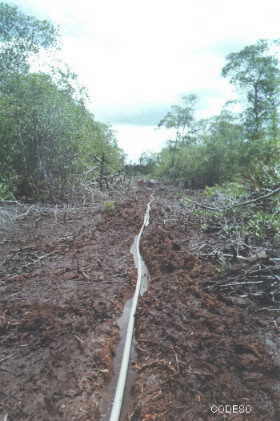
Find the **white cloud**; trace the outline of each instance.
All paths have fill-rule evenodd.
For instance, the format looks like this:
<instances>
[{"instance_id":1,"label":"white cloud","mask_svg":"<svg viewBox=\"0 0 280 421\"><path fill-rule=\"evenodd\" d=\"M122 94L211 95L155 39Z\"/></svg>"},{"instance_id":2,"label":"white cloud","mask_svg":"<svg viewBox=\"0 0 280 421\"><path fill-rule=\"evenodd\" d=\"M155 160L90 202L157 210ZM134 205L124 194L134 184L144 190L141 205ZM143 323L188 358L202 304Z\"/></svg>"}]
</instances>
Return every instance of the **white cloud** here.
<instances>
[{"instance_id":1,"label":"white cloud","mask_svg":"<svg viewBox=\"0 0 280 421\"><path fill-rule=\"evenodd\" d=\"M276 0L267 0L263 2L252 0L236 0L232 2L221 0L125 0L59 0L14 0L16 4L41 18L46 17L61 26L63 46L62 55L65 60L79 75L81 82L88 87L97 117L102 119L115 114L134 112L137 107L150 107L176 103L184 93L197 92L202 96L202 103L208 107L200 111L203 116L218 112L223 103L234 96L232 87L219 75L225 62L224 55L254 42L260 38L278 38L279 31L280 2ZM124 126L119 131L120 142L132 155L130 138L144 138L143 133L138 127ZM142 150L139 145L147 146L139 141L134 150ZM149 144L158 141L151 135Z\"/></svg>"},{"instance_id":2,"label":"white cloud","mask_svg":"<svg viewBox=\"0 0 280 421\"><path fill-rule=\"evenodd\" d=\"M117 137L119 137L119 146L125 150L130 160L136 161L144 151L147 152L159 152L160 150L165 144L170 135L167 129L159 129L149 126L138 126L128 125L122 124L124 125L114 125L113 127L116 132Z\"/></svg>"}]
</instances>

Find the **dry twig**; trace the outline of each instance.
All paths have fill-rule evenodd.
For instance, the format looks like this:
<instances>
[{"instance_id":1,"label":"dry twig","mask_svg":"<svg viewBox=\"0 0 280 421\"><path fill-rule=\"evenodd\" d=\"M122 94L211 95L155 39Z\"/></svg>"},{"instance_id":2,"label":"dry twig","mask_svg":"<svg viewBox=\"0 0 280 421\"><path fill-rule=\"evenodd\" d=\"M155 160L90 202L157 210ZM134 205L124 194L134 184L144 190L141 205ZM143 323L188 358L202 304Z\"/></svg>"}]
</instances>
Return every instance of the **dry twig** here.
<instances>
[{"instance_id":1,"label":"dry twig","mask_svg":"<svg viewBox=\"0 0 280 421\"><path fill-rule=\"evenodd\" d=\"M248 200L246 201L237 203L230 206L218 208L216 207L210 207L190 199L186 198L185 200L186 200L202 208L207 209L213 211L221 212L227 210L231 209L236 207L245 206L249 204L257 202L268 198L280 192L280 187L270 192L257 198Z\"/></svg>"}]
</instances>

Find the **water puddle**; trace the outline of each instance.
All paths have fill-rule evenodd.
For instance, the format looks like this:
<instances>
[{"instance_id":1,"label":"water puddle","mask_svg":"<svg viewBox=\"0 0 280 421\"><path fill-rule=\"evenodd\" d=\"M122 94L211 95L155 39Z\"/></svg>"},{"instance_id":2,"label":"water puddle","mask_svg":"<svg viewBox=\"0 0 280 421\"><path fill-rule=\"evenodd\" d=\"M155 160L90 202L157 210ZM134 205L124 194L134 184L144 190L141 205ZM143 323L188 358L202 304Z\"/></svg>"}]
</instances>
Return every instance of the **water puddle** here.
<instances>
[{"instance_id":1,"label":"water puddle","mask_svg":"<svg viewBox=\"0 0 280 421\"><path fill-rule=\"evenodd\" d=\"M113 401L121 363L124 345L125 343L127 327L132 303L132 298L129 298L125 304L122 315L120 317L117 321L120 331L120 340L116 348L113 364L113 377L104 394L101 406L101 421L109 421ZM135 344L135 339L133 339L131 350L129 367L128 372L124 397L120 419L120 421L124 421L126 416L132 408L132 388L136 377L136 373L133 369L132 364L136 360L137 356ZM150 277L149 273L144 261L141 256L141 268L142 274L140 294L142 296L147 291L149 283ZM130 250L133 255L135 265L138 270L137 247L137 236L136 236Z\"/></svg>"}]
</instances>

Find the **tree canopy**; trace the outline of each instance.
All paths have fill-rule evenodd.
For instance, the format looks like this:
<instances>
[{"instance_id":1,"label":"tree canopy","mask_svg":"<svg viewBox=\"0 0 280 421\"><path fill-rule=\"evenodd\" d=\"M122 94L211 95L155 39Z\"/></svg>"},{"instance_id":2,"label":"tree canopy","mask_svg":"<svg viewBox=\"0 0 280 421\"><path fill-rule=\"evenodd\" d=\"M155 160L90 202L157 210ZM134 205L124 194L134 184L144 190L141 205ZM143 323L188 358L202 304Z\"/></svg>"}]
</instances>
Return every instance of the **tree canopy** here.
<instances>
[{"instance_id":1,"label":"tree canopy","mask_svg":"<svg viewBox=\"0 0 280 421\"><path fill-rule=\"evenodd\" d=\"M246 105L244 122L246 129L248 139L258 139L263 137L266 133L277 137L277 132L279 121L278 109L279 105L280 73L278 60L275 56L267 55L269 48L269 43L265 40L259 40L255 45L251 45L246 47L239 52L230 54L226 57L227 62L222 71L222 76L230 78L230 82L242 89L246 96Z\"/></svg>"},{"instance_id":2,"label":"tree canopy","mask_svg":"<svg viewBox=\"0 0 280 421\"><path fill-rule=\"evenodd\" d=\"M240 51L229 54L226 58L226 63L222 70L222 75L229 78L231 83L237 87L240 95L241 113L230 112L232 101L228 102L218 116L201 120L194 120L194 106L199 99L192 94L183 97L184 105L171 106L171 111L160 121L159 126L174 129L173 138L167 142L167 146L160 152L154 162L153 170L156 175L167 177L171 175L174 180L183 181L187 186L196 187L210 186L232 180L241 178L255 185L266 184L269 177L271 183L277 183L280 178L279 158L280 154L279 114L280 96L280 72L278 60L271 52L270 46L277 43L260 40L254 45L247 46Z\"/></svg>"},{"instance_id":3,"label":"tree canopy","mask_svg":"<svg viewBox=\"0 0 280 421\"><path fill-rule=\"evenodd\" d=\"M20 11L18 7L9 5L2 2L0 4L0 41L1 45L0 50L0 74L4 75L11 72L27 72L29 68L28 60L31 55L39 52L41 48L48 48L57 46L58 40L58 29L51 23L46 20L39 20L32 16L26 15Z\"/></svg>"},{"instance_id":4,"label":"tree canopy","mask_svg":"<svg viewBox=\"0 0 280 421\"><path fill-rule=\"evenodd\" d=\"M63 196L78 183L85 173L90 180L99 180L99 185L102 186L101 178L119 169L123 164L123 152L118 148L114 134L110 127L95 120L94 114L86 108L86 89L76 89L75 84L77 77L70 69L54 68L51 73L35 73L30 71L29 61L30 55L38 54L41 49L57 46L59 42L58 29L51 23L45 20L40 20L22 13L16 6L0 3L0 126L0 185L6 184L16 197L22 197L46 199L55 199Z\"/></svg>"}]
</instances>

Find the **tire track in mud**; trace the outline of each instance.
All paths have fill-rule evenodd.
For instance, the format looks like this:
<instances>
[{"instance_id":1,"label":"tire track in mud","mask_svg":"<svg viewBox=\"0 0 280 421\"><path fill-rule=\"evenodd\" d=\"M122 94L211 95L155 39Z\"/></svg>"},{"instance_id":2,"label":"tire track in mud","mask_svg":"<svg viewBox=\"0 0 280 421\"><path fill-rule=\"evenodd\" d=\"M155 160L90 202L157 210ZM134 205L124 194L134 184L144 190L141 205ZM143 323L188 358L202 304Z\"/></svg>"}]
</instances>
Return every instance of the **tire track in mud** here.
<instances>
[{"instance_id":1,"label":"tire track in mud","mask_svg":"<svg viewBox=\"0 0 280 421\"><path fill-rule=\"evenodd\" d=\"M279 404L280 392L280 346L278 334L272 326L270 318L266 315L255 312L256 307L236 305L222 294L207 293L204 286L216 274L216 268L210 263L201 260L189 252L185 240L195 234L187 227L174 221L168 225L162 223L167 211L164 203L158 200L151 213L151 223L145 232L141 247L141 253L151 275L149 290L140 300L136 317L136 340L137 360L134 365L136 372L136 379L133 391L134 407L126 417L126 421L201 421L214 420L221 421L225 419L237 421L251 420L262 421L276 421L280 419L280 408ZM269 340L273 343L274 347L268 347ZM278 354L274 353L278 343Z\"/></svg>"},{"instance_id":2,"label":"tire track in mud","mask_svg":"<svg viewBox=\"0 0 280 421\"><path fill-rule=\"evenodd\" d=\"M134 252L134 258L137 269L137 280L133 297L127 304L129 304L129 313L124 310L124 316L128 318L125 336L125 340L123 345L121 362L113 401L109 421L119 421L123 405L125 390L128 394L128 390L126 387L131 353L133 346L132 341L133 341L135 317L139 296L143 294L146 290L144 284L146 273L143 272L146 268L140 253L140 243L144 230L149 224L151 203L153 202L154 198L152 193L150 200L147 205L142 226L137 236L136 237L131 251ZM125 305L125 310L127 310L127 305ZM124 320L120 322L123 324Z\"/></svg>"},{"instance_id":3,"label":"tire track in mud","mask_svg":"<svg viewBox=\"0 0 280 421\"><path fill-rule=\"evenodd\" d=\"M134 237L138 233L150 192L144 191L137 198L118 205L113 213L103 214L97 225L92 224L95 215L92 209L83 209L76 214L58 215L56 222L52 215L30 215L16 223L14 232L2 233L0 251L6 261L0 273L0 377L0 417L8 413L8 419L30 421L100 421L100 399L111 378L114 349L119 339L116 321L135 286L135 272L129 250ZM169 198L161 199L158 191L152 208L150 225L146 228L142 243L141 252L151 275L149 289L140 300L136 316L136 343L137 358L133 365L136 375L131 397L132 405L125 417L128 421L221 421L225 419L237 421L275 421L280 419L280 371L279 350L276 346L279 335L275 330L268 315L254 312L254 307L233 304L224 294L206 294L204 284L215 275L216 267L190 254L187 244L195 233L186 225L176 222L176 208L172 214L172 222L164 224L176 199L175 193L164 189L163 194ZM252 414L212 414L209 408L213 405L237 404L250 405L253 409ZM37 261L38 257L53 253L44 259Z\"/></svg>"},{"instance_id":4,"label":"tire track in mud","mask_svg":"<svg viewBox=\"0 0 280 421\"><path fill-rule=\"evenodd\" d=\"M129 250L133 239L142 223L143 211L148 193L138 194L137 200L131 199L118 203L113 211L101 213L89 208L58 214L56 220L51 212L31 214L18 221L8 230L1 231L2 237L0 248L4 263L0 269L0 409L0 417L6 414L13 420L91 421L100 419L99 405L104 387L110 381L114 348L119 338L118 328L116 322L126 300L132 293L135 281L135 272ZM37 259L45 254L45 259Z\"/></svg>"}]
</instances>

